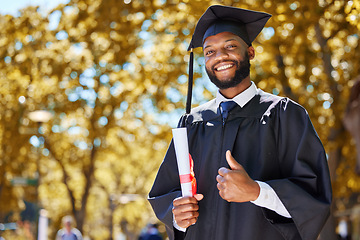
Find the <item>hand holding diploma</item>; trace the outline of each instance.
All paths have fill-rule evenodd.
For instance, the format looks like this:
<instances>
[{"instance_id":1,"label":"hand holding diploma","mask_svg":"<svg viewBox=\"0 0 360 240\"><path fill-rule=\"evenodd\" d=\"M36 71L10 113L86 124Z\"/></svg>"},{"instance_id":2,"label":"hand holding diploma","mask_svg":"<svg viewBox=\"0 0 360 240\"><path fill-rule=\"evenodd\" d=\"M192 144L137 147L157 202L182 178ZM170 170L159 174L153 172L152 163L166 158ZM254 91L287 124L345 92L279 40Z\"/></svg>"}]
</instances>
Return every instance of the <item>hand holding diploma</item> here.
<instances>
[{"instance_id":1,"label":"hand holding diploma","mask_svg":"<svg viewBox=\"0 0 360 240\"><path fill-rule=\"evenodd\" d=\"M182 197L189 196L194 196L196 193L196 181L195 176L193 170L193 161L189 153L187 135L187 128L177 128L172 130L175 149L180 180L182 192Z\"/></svg>"},{"instance_id":2,"label":"hand holding diploma","mask_svg":"<svg viewBox=\"0 0 360 240\"><path fill-rule=\"evenodd\" d=\"M199 215L198 210L199 209L198 202L199 201L203 199L203 195L201 194L196 194L192 197L182 197L176 198L173 202L173 208L172 210L175 222L177 223L177 225L183 228L186 228L196 223L197 219Z\"/></svg>"},{"instance_id":3,"label":"hand holding diploma","mask_svg":"<svg viewBox=\"0 0 360 240\"><path fill-rule=\"evenodd\" d=\"M186 128L178 128L173 130L173 134L174 144L175 148L180 180L182 192L182 197L176 198L173 202L173 211L174 218L178 226L185 228L189 227L191 225L195 224L199 215L198 210L198 202L203 198L203 194L196 194L196 181L193 170L193 162L190 154L189 154Z\"/></svg>"}]
</instances>

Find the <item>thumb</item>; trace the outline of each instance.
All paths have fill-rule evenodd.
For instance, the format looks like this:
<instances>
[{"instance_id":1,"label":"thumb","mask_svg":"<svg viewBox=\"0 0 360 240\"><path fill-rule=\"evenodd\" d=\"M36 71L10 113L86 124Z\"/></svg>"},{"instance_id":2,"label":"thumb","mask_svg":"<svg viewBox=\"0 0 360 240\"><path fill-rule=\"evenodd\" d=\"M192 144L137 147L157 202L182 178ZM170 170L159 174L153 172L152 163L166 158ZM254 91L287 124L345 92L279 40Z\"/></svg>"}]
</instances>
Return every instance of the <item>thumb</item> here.
<instances>
[{"instance_id":1,"label":"thumb","mask_svg":"<svg viewBox=\"0 0 360 240\"><path fill-rule=\"evenodd\" d=\"M226 159L229 165L232 170L240 170L244 168L233 158L233 157L230 150L227 150L226 153Z\"/></svg>"},{"instance_id":2,"label":"thumb","mask_svg":"<svg viewBox=\"0 0 360 240\"><path fill-rule=\"evenodd\" d=\"M197 201L198 201L202 200L204 196L202 195L204 194L195 194L194 196Z\"/></svg>"}]
</instances>

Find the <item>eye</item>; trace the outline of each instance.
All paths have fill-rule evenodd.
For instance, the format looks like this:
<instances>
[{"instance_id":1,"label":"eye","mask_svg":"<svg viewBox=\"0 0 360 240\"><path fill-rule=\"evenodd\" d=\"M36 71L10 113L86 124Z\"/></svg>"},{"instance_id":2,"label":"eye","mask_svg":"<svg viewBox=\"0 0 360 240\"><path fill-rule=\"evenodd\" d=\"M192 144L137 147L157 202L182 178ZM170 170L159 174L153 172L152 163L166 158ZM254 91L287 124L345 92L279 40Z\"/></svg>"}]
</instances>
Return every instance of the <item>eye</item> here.
<instances>
[{"instance_id":1,"label":"eye","mask_svg":"<svg viewBox=\"0 0 360 240\"><path fill-rule=\"evenodd\" d=\"M206 51L205 55L208 56L209 56L215 52L212 50L208 50L210 51Z\"/></svg>"},{"instance_id":2,"label":"eye","mask_svg":"<svg viewBox=\"0 0 360 240\"><path fill-rule=\"evenodd\" d=\"M230 44L226 46L226 48L231 49L235 48L238 46L234 44Z\"/></svg>"}]
</instances>

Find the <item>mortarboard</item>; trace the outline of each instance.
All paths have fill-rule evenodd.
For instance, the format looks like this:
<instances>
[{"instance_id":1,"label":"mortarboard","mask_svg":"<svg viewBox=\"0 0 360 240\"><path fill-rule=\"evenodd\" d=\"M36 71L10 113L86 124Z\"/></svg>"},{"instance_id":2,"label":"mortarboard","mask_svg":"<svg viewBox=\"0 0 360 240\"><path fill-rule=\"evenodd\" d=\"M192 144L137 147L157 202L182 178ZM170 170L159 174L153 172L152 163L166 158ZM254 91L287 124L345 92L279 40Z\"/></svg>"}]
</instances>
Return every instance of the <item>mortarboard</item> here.
<instances>
[{"instance_id":1,"label":"mortarboard","mask_svg":"<svg viewBox=\"0 0 360 240\"><path fill-rule=\"evenodd\" d=\"M210 36L223 32L230 32L242 38L247 45L251 47L251 44L262 30L271 15L267 13L248 10L239 8L217 5L213 5L208 8L200 18L197 24L188 49L190 51L188 91L186 107L186 114L189 114L191 109L191 103L193 79L193 48L202 47L205 39Z\"/></svg>"}]
</instances>

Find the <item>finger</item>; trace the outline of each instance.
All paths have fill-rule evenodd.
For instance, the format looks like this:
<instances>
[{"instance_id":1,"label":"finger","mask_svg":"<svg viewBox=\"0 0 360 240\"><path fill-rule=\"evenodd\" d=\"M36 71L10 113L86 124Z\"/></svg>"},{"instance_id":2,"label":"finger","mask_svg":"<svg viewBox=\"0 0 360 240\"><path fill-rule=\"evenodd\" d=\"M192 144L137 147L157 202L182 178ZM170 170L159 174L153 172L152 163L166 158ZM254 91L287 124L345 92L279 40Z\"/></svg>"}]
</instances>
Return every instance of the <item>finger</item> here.
<instances>
[{"instance_id":1,"label":"finger","mask_svg":"<svg viewBox=\"0 0 360 240\"><path fill-rule=\"evenodd\" d=\"M172 210L174 218L177 224L181 227L187 228L189 226L196 223L197 219L199 215L198 210L198 205L190 204L186 205L184 205L176 207L175 206Z\"/></svg>"},{"instance_id":2,"label":"finger","mask_svg":"<svg viewBox=\"0 0 360 240\"><path fill-rule=\"evenodd\" d=\"M225 198L225 191L223 190L225 190L223 186L221 184L217 184L217 189L218 187L220 197L224 199L224 200L228 200Z\"/></svg>"},{"instance_id":3,"label":"finger","mask_svg":"<svg viewBox=\"0 0 360 240\"><path fill-rule=\"evenodd\" d=\"M221 167L218 171L219 175L222 176L223 176L229 172L229 169L225 168L226 167Z\"/></svg>"},{"instance_id":4,"label":"finger","mask_svg":"<svg viewBox=\"0 0 360 240\"><path fill-rule=\"evenodd\" d=\"M187 205L174 206L172 210L173 214L175 215L188 213L197 212L199 208L197 204L185 204Z\"/></svg>"},{"instance_id":5,"label":"finger","mask_svg":"<svg viewBox=\"0 0 360 240\"><path fill-rule=\"evenodd\" d=\"M232 170L240 170L244 168L233 158L233 157L230 150L227 150L226 153L226 159L229 165Z\"/></svg>"},{"instance_id":6,"label":"finger","mask_svg":"<svg viewBox=\"0 0 360 240\"><path fill-rule=\"evenodd\" d=\"M202 194L195 194L194 197L197 201L201 201L204 197L204 195Z\"/></svg>"},{"instance_id":7,"label":"finger","mask_svg":"<svg viewBox=\"0 0 360 240\"><path fill-rule=\"evenodd\" d=\"M188 217L184 215L182 216L176 216L175 218L175 222L176 222L178 226L185 228L186 228L196 223L197 220L199 215L198 214L194 214L193 216L188 218Z\"/></svg>"},{"instance_id":8,"label":"finger","mask_svg":"<svg viewBox=\"0 0 360 240\"><path fill-rule=\"evenodd\" d=\"M224 179L221 175L217 175L216 179L218 183L220 183L224 182Z\"/></svg>"},{"instance_id":9,"label":"finger","mask_svg":"<svg viewBox=\"0 0 360 240\"><path fill-rule=\"evenodd\" d=\"M194 212L186 212L175 214L174 214L177 219L181 221L188 220L190 220L194 218L196 219L199 215L200 214L196 211Z\"/></svg>"},{"instance_id":10,"label":"finger","mask_svg":"<svg viewBox=\"0 0 360 240\"><path fill-rule=\"evenodd\" d=\"M224 190L225 189L223 185L221 183L217 183L217 187L220 192Z\"/></svg>"},{"instance_id":11,"label":"finger","mask_svg":"<svg viewBox=\"0 0 360 240\"><path fill-rule=\"evenodd\" d=\"M173 204L174 206L178 206L186 204L197 204L197 200L193 197L181 197L177 198L173 200Z\"/></svg>"}]
</instances>

